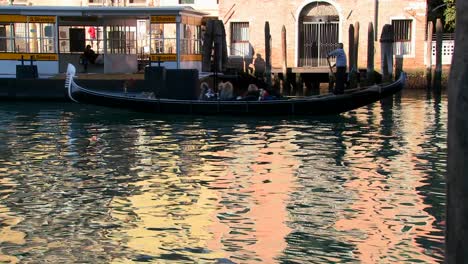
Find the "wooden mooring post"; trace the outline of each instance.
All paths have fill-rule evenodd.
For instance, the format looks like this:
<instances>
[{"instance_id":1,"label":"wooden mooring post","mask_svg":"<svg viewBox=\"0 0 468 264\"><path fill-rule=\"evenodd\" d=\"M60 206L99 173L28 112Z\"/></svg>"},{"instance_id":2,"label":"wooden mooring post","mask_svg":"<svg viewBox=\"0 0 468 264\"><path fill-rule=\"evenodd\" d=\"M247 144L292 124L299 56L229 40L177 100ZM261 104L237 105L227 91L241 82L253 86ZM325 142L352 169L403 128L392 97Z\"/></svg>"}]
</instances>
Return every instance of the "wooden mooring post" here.
<instances>
[{"instance_id":1,"label":"wooden mooring post","mask_svg":"<svg viewBox=\"0 0 468 264\"><path fill-rule=\"evenodd\" d=\"M354 45L354 25L351 24L349 27L349 39L348 56L349 60L348 61L348 72L352 72L353 71L354 61L354 50L355 52Z\"/></svg>"},{"instance_id":2,"label":"wooden mooring post","mask_svg":"<svg viewBox=\"0 0 468 264\"><path fill-rule=\"evenodd\" d=\"M446 229L445 263L449 264L468 263L468 139L468 117L466 111L468 107L468 69L468 60L468 17L465 12L468 12L468 1L456 1L456 21L455 44L448 89L448 141L447 176Z\"/></svg>"},{"instance_id":3,"label":"wooden mooring post","mask_svg":"<svg viewBox=\"0 0 468 264\"><path fill-rule=\"evenodd\" d=\"M350 88L354 88L358 86L358 73L359 75L358 60L359 40L359 34L360 26L359 22L355 22L354 27L353 44L353 55L352 68L353 70L349 72L349 80Z\"/></svg>"},{"instance_id":4,"label":"wooden mooring post","mask_svg":"<svg viewBox=\"0 0 468 264\"><path fill-rule=\"evenodd\" d=\"M389 81L392 79L393 71L393 50L394 34L392 25L386 23L383 27L380 40L381 50L381 56L382 78L383 81Z\"/></svg>"},{"instance_id":5,"label":"wooden mooring post","mask_svg":"<svg viewBox=\"0 0 468 264\"><path fill-rule=\"evenodd\" d=\"M374 58L374 27L372 22L370 22L368 26L368 31L367 60L367 78L366 82L370 85L375 83L375 79Z\"/></svg>"},{"instance_id":6,"label":"wooden mooring post","mask_svg":"<svg viewBox=\"0 0 468 264\"><path fill-rule=\"evenodd\" d=\"M356 63L356 50L355 33L355 29L354 25L351 24L349 27L349 42L348 55L349 59L348 64L349 64L348 71L349 87L347 88L354 88L357 86L356 79L356 67L355 69Z\"/></svg>"},{"instance_id":7,"label":"wooden mooring post","mask_svg":"<svg viewBox=\"0 0 468 264\"><path fill-rule=\"evenodd\" d=\"M287 41L286 28L283 24L281 34L282 60L282 83L280 86L280 94L283 94L285 89L283 88L285 87L289 87L287 73Z\"/></svg>"},{"instance_id":8,"label":"wooden mooring post","mask_svg":"<svg viewBox=\"0 0 468 264\"><path fill-rule=\"evenodd\" d=\"M212 70L211 68L212 52L213 44L214 38L213 40L214 34L214 21L209 19L206 23L206 28L204 36L203 48L202 59L202 71L203 71L207 72Z\"/></svg>"},{"instance_id":9,"label":"wooden mooring post","mask_svg":"<svg viewBox=\"0 0 468 264\"><path fill-rule=\"evenodd\" d=\"M202 71L214 71L223 72L226 70L227 60L227 50L226 35L224 25L221 20L208 20L206 26L206 30L204 36L203 50L202 57ZM216 66L216 69L213 68Z\"/></svg>"},{"instance_id":10,"label":"wooden mooring post","mask_svg":"<svg viewBox=\"0 0 468 264\"><path fill-rule=\"evenodd\" d=\"M434 75L433 87L437 89L441 88L442 72L442 51L443 31L443 27L441 19L437 19L436 24L436 65Z\"/></svg>"},{"instance_id":11,"label":"wooden mooring post","mask_svg":"<svg viewBox=\"0 0 468 264\"><path fill-rule=\"evenodd\" d=\"M433 25L432 21L429 21L427 27L427 39L426 44L427 42L426 49L426 70L425 74L426 78L426 84L427 88L431 88L432 76L432 41L433 29Z\"/></svg>"},{"instance_id":12,"label":"wooden mooring post","mask_svg":"<svg viewBox=\"0 0 468 264\"><path fill-rule=\"evenodd\" d=\"M359 55L358 57L359 45L359 38L360 24L359 22L355 22L354 29L354 51L353 58L354 56L353 67L356 70L354 71L359 71L358 66L358 61Z\"/></svg>"},{"instance_id":13,"label":"wooden mooring post","mask_svg":"<svg viewBox=\"0 0 468 264\"><path fill-rule=\"evenodd\" d=\"M266 83L270 89L272 85L271 74L271 38L269 22L267 21L266 20L264 29L265 37L265 63L266 61L265 67L265 71Z\"/></svg>"}]
</instances>

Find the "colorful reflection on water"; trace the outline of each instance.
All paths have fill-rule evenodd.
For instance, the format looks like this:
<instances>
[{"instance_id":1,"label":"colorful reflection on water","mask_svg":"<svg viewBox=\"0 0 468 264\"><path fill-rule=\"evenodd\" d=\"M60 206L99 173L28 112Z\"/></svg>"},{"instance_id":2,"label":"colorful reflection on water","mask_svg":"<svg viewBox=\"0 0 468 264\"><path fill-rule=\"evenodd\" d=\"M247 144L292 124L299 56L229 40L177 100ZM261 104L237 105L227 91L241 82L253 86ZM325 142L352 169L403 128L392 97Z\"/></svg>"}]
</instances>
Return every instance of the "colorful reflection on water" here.
<instances>
[{"instance_id":1,"label":"colorful reflection on water","mask_svg":"<svg viewBox=\"0 0 468 264\"><path fill-rule=\"evenodd\" d=\"M435 97L418 90L335 117L313 118L298 117L254 118L170 116L165 117L76 104L2 103L0 109L0 262L15 263L76 263L327 263L341 262L370 263L413 262L434 263L443 261L444 177L446 169L447 100L445 95Z\"/></svg>"}]
</instances>

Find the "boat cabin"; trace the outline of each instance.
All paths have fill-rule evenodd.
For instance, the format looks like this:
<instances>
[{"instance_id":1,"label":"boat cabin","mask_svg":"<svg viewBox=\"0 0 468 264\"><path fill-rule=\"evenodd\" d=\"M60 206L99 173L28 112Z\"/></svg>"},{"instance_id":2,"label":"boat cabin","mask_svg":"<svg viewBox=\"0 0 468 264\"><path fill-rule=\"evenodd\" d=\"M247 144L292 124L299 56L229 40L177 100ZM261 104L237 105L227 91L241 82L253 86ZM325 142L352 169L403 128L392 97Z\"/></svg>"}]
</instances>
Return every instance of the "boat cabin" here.
<instances>
[{"instance_id":1,"label":"boat cabin","mask_svg":"<svg viewBox=\"0 0 468 264\"><path fill-rule=\"evenodd\" d=\"M88 64L87 71L91 73L134 73L140 71L146 65L150 64L163 66L169 69L180 69L187 68L201 70L202 52L201 40L202 36L202 17L206 14L189 7L70 7L47 6L4 6L0 11L0 75L4 77L16 75L16 67L23 59L25 64L34 63L40 76L49 76L66 72L68 63L80 65L80 59L87 45L91 47L98 56L94 64Z\"/></svg>"}]
</instances>

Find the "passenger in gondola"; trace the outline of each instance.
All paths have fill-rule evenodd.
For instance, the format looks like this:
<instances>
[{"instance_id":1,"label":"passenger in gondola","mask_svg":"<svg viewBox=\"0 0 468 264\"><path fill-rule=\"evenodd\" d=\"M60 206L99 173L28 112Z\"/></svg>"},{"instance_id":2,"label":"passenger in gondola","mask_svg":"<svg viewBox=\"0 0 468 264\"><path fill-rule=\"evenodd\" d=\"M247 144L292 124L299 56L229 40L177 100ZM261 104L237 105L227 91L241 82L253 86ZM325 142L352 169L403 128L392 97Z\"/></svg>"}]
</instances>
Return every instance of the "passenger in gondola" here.
<instances>
[{"instance_id":1,"label":"passenger in gondola","mask_svg":"<svg viewBox=\"0 0 468 264\"><path fill-rule=\"evenodd\" d=\"M241 100L250 101L255 101L259 100L260 94L259 88L254 84L250 84L248 87L247 92L241 99Z\"/></svg>"},{"instance_id":2,"label":"passenger in gondola","mask_svg":"<svg viewBox=\"0 0 468 264\"><path fill-rule=\"evenodd\" d=\"M200 85L200 91L199 100L212 100L216 99L216 95L211 87L209 87L208 83L204 82L203 81Z\"/></svg>"},{"instance_id":3,"label":"passenger in gondola","mask_svg":"<svg viewBox=\"0 0 468 264\"><path fill-rule=\"evenodd\" d=\"M219 87L219 99L222 100L232 100L234 99L233 92L233 86L231 82L227 81L222 83L223 85Z\"/></svg>"},{"instance_id":4,"label":"passenger in gondola","mask_svg":"<svg viewBox=\"0 0 468 264\"><path fill-rule=\"evenodd\" d=\"M277 99L277 98L269 93L267 89L260 89L259 94L260 94L259 96L259 100L263 101L264 100L272 100Z\"/></svg>"}]
</instances>

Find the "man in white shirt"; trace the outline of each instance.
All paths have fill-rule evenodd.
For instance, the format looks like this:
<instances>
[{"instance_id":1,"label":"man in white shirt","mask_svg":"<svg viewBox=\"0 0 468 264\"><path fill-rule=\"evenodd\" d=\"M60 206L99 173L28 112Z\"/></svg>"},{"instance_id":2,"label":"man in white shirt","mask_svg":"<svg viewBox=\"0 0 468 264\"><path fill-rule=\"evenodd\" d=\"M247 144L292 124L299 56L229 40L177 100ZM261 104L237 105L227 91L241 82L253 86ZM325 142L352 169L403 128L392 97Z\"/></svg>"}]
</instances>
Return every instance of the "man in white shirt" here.
<instances>
[{"instance_id":1,"label":"man in white shirt","mask_svg":"<svg viewBox=\"0 0 468 264\"><path fill-rule=\"evenodd\" d=\"M337 94L343 94L344 90L344 84L346 80L346 72L347 62L346 55L343 48L343 43L338 43L338 48L328 53L327 59L328 57L335 56L336 58L336 87L334 93Z\"/></svg>"}]
</instances>

